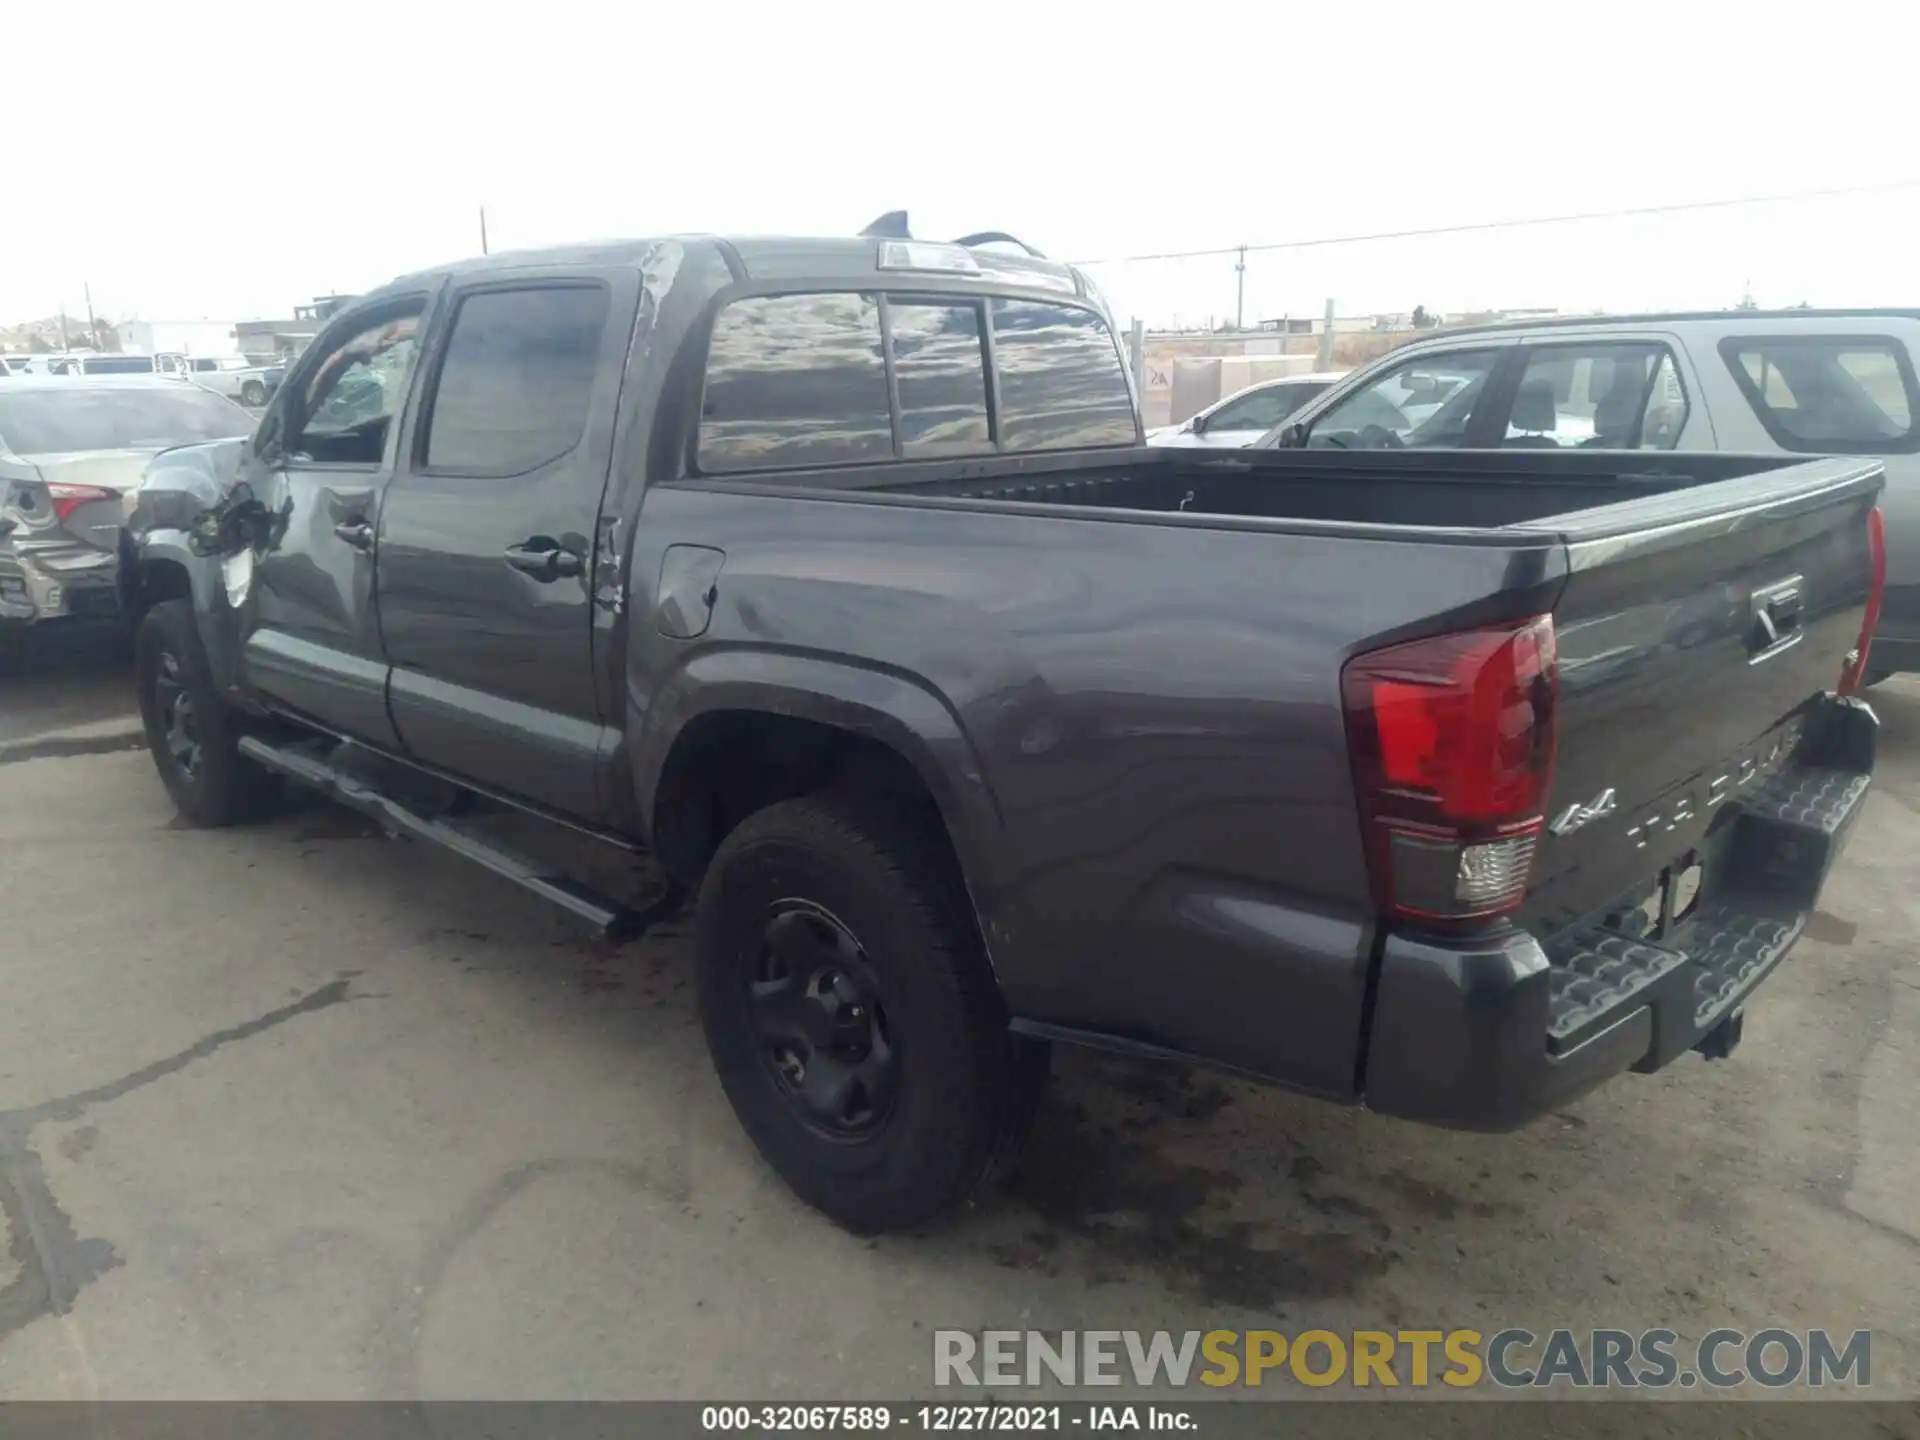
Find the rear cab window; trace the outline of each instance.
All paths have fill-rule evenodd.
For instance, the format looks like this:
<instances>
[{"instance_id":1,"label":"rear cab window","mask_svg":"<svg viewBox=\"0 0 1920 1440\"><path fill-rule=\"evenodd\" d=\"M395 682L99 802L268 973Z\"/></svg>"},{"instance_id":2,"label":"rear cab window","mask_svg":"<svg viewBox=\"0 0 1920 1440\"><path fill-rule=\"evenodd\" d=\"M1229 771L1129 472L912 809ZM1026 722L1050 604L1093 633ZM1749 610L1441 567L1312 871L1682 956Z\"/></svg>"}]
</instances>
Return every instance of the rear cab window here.
<instances>
[{"instance_id":1,"label":"rear cab window","mask_svg":"<svg viewBox=\"0 0 1920 1440\"><path fill-rule=\"evenodd\" d=\"M697 469L707 475L1137 443L1135 408L1118 346L1104 318L1079 305L1006 296L925 295L907 291L867 290L750 296L728 303L716 318L709 349L697 447Z\"/></svg>"},{"instance_id":2,"label":"rear cab window","mask_svg":"<svg viewBox=\"0 0 1920 1440\"><path fill-rule=\"evenodd\" d=\"M1798 335L1729 337L1718 346L1736 382L1770 437L1785 450L1814 453L1898 453L1920 449L1920 391L1906 346L1896 337L1881 335Z\"/></svg>"}]
</instances>

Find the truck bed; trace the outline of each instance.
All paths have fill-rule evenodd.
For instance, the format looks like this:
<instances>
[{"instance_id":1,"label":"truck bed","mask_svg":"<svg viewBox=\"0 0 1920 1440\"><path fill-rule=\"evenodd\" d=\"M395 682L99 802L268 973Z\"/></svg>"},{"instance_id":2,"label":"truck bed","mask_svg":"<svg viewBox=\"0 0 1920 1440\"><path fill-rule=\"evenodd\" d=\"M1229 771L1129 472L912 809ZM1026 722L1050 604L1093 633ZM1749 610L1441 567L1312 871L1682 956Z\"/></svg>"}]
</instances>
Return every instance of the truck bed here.
<instances>
[{"instance_id":1,"label":"truck bed","mask_svg":"<svg viewBox=\"0 0 1920 1440\"><path fill-rule=\"evenodd\" d=\"M1099 460L985 461L955 476L952 463L904 475L890 471L889 483L874 487L883 493L1044 506L1460 530L1502 528L1732 480L1757 478L1795 463L1795 457L1706 454L1637 456L1595 452L1368 452L1342 456L1322 451L1223 452L1219 457L1155 448Z\"/></svg>"},{"instance_id":2,"label":"truck bed","mask_svg":"<svg viewBox=\"0 0 1920 1440\"><path fill-rule=\"evenodd\" d=\"M1883 477L1873 460L1520 452L1279 452L1211 457L1170 449L879 466L771 480L667 483L648 492L647 514L658 532L723 553L705 662L730 685L759 684L815 655L860 657L842 684L849 706L882 694L929 725L967 779L952 795L957 841L1013 1013L1054 1033L1103 1033L1454 1124L1501 1114L1509 1091L1540 1102L1610 1067L1662 1063L1734 1011L1795 933L1833 848L1781 829L1812 869L1785 877L1750 855L1771 814L1818 790L1837 828L1857 806L1865 765L1832 761L1815 725L1859 635L1869 588L1870 517ZM1557 655L1556 751L1514 934L1529 936L1537 978L1505 952L1472 962L1444 944L1415 952L1416 922L1380 916L1365 857L1375 823L1358 803L1342 678L1359 658L1444 636L1531 623L1550 616ZM1476 964L1510 977L1487 989L1526 992L1512 1064L1540 1085L1480 1077L1470 1056L1442 1063L1400 1028L1456 1003ZM671 573L669 557L641 541L634 575ZM1664 1007L1653 1035L1646 996Z\"/></svg>"}]
</instances>

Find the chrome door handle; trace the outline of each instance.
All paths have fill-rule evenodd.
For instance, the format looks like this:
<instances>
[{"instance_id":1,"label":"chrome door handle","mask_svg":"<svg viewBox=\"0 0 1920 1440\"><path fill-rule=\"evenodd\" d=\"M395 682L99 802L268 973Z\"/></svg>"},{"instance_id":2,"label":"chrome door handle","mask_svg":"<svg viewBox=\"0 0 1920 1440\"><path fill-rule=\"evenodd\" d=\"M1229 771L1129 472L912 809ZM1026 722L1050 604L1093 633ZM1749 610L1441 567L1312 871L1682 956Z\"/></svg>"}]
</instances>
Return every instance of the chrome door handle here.
<instances>
[{"instance_id":1,"label":"chrome door handle","mask_svg":"<svg viewBox=\"0 0 1920 1440\"><path fill-rule=\"evenodd\" d=\"M522 545L508 547L503 555L510 566L544 582L558 578L579 576L583 571L583 562L580 556L553 543L537 539Z\"/></svg>"}]
</instances>

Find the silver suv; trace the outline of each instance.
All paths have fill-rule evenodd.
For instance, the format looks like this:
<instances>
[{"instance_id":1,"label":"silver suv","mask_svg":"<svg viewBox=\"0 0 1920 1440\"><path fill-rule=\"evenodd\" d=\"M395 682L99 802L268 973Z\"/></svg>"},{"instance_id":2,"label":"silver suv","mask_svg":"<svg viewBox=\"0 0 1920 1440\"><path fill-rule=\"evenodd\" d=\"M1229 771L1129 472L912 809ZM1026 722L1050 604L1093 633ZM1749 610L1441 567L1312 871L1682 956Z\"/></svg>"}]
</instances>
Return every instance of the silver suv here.
<instances>
[{"instance_id":1,"label":"silver suv","mask_svg":"<svg viewBox=\"0 0 1920 1440\"><path fill-rule=\"evenodd\" d=\"M1805 310L1588 317L1447 330L1394 351L1311 401L1257 445L1339 449L1416 448L1539 448L1871 455L1884 459L1888 482L1881 503L1887 534L1887 586L1870 664L1876 679L1897 671L1920 671L1920 391L1914 356L1920 349L1920 310Z\"/></svg>"}]
</instances>

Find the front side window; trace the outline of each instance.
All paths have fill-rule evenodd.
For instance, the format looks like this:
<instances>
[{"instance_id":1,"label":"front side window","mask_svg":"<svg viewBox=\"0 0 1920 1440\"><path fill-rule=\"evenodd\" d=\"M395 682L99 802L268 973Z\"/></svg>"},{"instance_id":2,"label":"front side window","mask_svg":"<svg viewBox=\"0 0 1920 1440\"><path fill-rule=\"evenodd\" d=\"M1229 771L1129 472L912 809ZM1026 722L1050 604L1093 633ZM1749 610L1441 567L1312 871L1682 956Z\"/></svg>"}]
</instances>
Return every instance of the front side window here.
<instances>
[{"instance_id":1,"label":"front side window","mask_svg":"<svg viewBox=\"0 0 1920 1440\"><path fill-rule=\"evenodd\" d=\"M852 463L892 458L892 420L877 300L868 294L815 293L745 298L726 307L716 320L709 351L698 446L699 468L709 473Z\"/></svg>"},{"instance_id":2,"label":"front side window","mask_svg":"<svg viewBox=\"0 0 1920 1440\"><path fill-rule=\"evenodd\" d=\"M404 401L418 345L421 308L418 304L362 326L330 348L306 379L299 408L286 443L287 454L320 463L378 465L384 456L387 434Z\"/></svg>"},{"instance_id":3,"label":"front side window","mask_svg":"<svg viewBox=\"0 0 1920 1440\"><path fill-rule=\"evenodd\" d=\"M608 293L597 284L477 292L461 299L439 372L426 429L425 465L432 469L521 475L570 453L584 433L608 308Z\"/></svg>"},{"instance_id":4,"label":"front side window","mask_svg":"<svg viewBox=\"0 0 1920 1440\"><path fill-rule=\"evenodd\" d=\"M1911 450L1917 445L1915 416L1920 406L1913 369L1903 344L1889 336L1854 337L1805 335L1797 336L1729 338L1719 347L1744 395L1775 442L1787 450L1870 454Z\"/></svg>"},{"instance_id":5,"label":"front side window","mask_svg":"<svg viewBox=\"0 0 1920 1440\"><path fill-rule=\"evenodd\" d=\"M1677 445L1686 420L1687 400L1672 357L1664 345L1639 342L1542 346L1530 348L1499 443L1506 448L1670 449Z\"/></svg>"},{"instance_id":6,"label":"front side window","mask_svg":"<svg viewBox=\"0 0 1920 1440\"><path fill-rule=\"evenodd\" d=\"M1001 446L1008 451L1019 451L1131 445L1137 440L1133 399L1117 346L1105 323L1091 311L1050 302L997 298L992 303L993 342L1000 389Z\"/></svg>"},{"instance_id":7,"label":"front side window","mask_svg":"<svg viewBox=\"0 0 1920 1440\"><path fill-rule=\"evenodd\" d=\"M1203 429L1207 431L1267 431L1286 420L1307 400L1324 391L1331 382L1310 382L1300 381L1270 385L1233 398L1209 415Z\"/></svg>"},{"instance_id":8,"label":"front side window","mask_svg":"<svg viewBox=\"0 0 1920 1440\"><path fill-rule=\"evenodd\" d=\"M1391 448L1456 448L1465 444L1468 423L1501 352L1496 349L1414 357L1398 365L1339 400L1313 421L1306 441L1309 448L1366 449Z\"/></svg>"}]
</instances>

